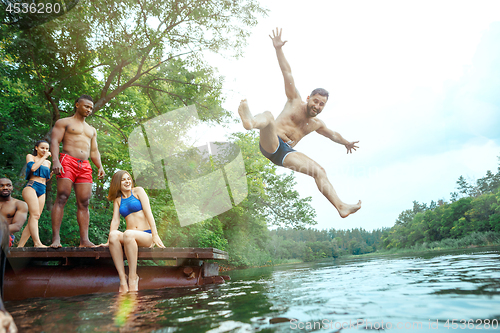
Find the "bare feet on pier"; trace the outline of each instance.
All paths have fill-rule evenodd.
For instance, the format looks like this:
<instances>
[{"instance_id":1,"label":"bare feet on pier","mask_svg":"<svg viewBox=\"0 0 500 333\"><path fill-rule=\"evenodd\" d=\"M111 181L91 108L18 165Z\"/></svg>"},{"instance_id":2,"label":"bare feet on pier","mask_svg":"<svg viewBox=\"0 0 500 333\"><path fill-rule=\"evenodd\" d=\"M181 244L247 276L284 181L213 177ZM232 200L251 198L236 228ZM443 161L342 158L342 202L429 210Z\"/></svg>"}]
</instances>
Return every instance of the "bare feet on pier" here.
<instances>
[{"instance_id":1,"label":"bare feet on pier","mask_svg":"<svg viewBox=\"0 0 500 333\"><path fill-rule=\"evenodd\" d=\"M360 209L361 207L361 200L359 200L357 204L343 204L341 208L338 209L339 213L342 218L344 218L354 213Z\"/></svg>"},{"instance_id":2,"label":"bare feet on pier","mask_svg":"<svg viewBox=\"0 0 500 333\"><path fill-rule=\"evenodd\" d=\"M88 240L86 240L82 241L81 239L79 247L95 247L97 246Z\"/></svg>"},{"instance_id":3,"label":"bare feet on pier","mask_svg":"<svg viewBox=\"0 0 500 333\"><path fill-rule=\"evenodd\" d=\"M80 241L80 243L79 247L84 247L88 248L95 247L97 246L91 242L87 240L85 241ZM49 246L52 248L60 248L63 246L60 244L60 240L56 240ZM42 244L42 246L36 246L39 247L47 247Z\"/></svg>"},{"instance_id":4,"label":"bare feet on pier","mask_svg":"<svg viewBox=\"0 0 500 333\"><path fill-rule=\"evenodd\" d=\"M57 240L53 240L52 244L49 246L52 248L60 248L63 246L60 243L60 239L55 239Z\"/></svg>"}]
</instances>

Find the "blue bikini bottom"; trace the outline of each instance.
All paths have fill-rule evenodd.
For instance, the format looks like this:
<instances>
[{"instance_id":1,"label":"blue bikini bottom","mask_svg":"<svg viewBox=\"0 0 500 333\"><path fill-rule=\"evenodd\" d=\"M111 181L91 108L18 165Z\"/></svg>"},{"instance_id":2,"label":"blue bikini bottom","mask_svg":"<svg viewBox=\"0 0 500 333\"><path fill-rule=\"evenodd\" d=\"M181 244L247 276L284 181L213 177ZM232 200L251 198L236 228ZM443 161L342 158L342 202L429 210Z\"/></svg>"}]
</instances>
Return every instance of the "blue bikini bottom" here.
<instances>
[{"instance_id":1,"label":"blue bikini bottom","mask_svg":"<svg viewBox=\"0 0 500 333\"><path fill-rule=\"evenodd\" d=\"M26 187L30 187L34 189L36 192L38 198L46 193L46 185L38 182L36 181L31 180L27 183Z\"/></svg>"}]
</instances>

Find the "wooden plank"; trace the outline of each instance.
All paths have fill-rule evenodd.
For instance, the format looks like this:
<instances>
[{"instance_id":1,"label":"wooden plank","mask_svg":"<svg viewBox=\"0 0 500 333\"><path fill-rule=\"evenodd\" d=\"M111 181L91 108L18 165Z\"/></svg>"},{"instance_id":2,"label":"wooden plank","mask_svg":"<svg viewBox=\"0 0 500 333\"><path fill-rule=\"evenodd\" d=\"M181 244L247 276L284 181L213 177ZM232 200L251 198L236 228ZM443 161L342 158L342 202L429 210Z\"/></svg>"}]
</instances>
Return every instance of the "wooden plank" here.
<instances>
[{"instance_id":1,"label":"wooden plank","mask_svg":"<svg viewBox=\"0 0 500 333\"><path fill-rule=\"evenodd\" d=\"M56 248L28 248L11 248L8 258L21 258L44 259L73 258L112 258L108 248L104 247L88 248L70 247ZM171 247L167 248L139 248L138 259L175 259L182 258L191 259L204 259L227 260L228 256L227 252L214 248L188 248Z\"/></svg>"}]
</instances>

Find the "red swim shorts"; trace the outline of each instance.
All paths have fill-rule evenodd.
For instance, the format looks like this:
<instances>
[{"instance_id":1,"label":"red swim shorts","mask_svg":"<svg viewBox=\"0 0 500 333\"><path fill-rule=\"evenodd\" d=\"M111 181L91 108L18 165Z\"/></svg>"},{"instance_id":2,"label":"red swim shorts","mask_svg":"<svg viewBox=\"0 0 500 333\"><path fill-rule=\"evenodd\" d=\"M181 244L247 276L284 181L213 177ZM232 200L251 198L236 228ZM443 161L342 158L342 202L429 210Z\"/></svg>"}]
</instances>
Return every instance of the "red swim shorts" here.
<instances>
[{"instance_id":1,"label":"red swim shorts","mask_svg":"<svg viewBox=\"0 0 500 333\"><path fill-rule=\"evenodd\" d=\"M74 184L83 183L93 183L92 178L92 169L89 160L81 160L67 154L60 153L60 162L63 168L62 172L56 177L59 179L67 179L71 180Z\"/></svg>"}]
</instances>

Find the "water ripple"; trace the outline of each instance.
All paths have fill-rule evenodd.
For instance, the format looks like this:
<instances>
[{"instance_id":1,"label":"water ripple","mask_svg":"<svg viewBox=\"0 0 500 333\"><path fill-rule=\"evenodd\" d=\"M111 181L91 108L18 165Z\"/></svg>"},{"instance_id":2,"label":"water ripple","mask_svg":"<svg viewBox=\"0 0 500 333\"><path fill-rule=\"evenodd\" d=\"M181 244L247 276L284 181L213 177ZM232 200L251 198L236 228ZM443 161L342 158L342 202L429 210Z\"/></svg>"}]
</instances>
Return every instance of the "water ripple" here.
<instances>
[{"instance_id":1,"label":"water ripple","mask_svg":"<svg viewBox=\"0 0 500 333\"><path fill-rule=\"evenodd\" d=\"M420 255L366 257L243 270L230 272L232 280L222 285L190 288L144 291L134 295L98 294L66 298L36 299L19 302L7 302L7 306L14 317L21 332L212 332L291 332L292 325L286 319L295 319L297 323L322 323L322 328L304 327L303 331L337 332L343 324L341 331L354 329L353 323L404 325L420 325L419 331L439 332L450 331L444 327L447 319L500 319L500 251L496 248L487 250L466 250L428 253Z\"/></svg>"}]
</instances>

